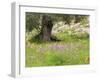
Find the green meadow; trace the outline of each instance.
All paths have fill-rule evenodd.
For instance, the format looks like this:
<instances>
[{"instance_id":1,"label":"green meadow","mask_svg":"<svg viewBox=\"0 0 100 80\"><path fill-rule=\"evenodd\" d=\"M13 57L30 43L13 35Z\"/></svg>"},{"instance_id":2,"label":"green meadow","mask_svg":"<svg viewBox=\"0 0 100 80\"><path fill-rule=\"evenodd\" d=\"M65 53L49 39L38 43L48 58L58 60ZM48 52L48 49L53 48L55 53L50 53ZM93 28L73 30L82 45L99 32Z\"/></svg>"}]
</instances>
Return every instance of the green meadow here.
<instances>
[{"instance_id":1,"label":"green meadow","mask_svg":"<svg viewBox=\"0 0 100 80\"><path fill-rule=\"evenodd\" d=\"M79 36L77 35L68 35L65 31L65 33L54 34L60 39L62 40L58 42L39 42L38 40L35 42L31 43L28 41L27 40L26 47L26 67L42 66L54 66L69 65L76 65L85 64L89 64L90 57L89 56L89 35L85 33L85 34Z\"/></svg>"}]
</instances>

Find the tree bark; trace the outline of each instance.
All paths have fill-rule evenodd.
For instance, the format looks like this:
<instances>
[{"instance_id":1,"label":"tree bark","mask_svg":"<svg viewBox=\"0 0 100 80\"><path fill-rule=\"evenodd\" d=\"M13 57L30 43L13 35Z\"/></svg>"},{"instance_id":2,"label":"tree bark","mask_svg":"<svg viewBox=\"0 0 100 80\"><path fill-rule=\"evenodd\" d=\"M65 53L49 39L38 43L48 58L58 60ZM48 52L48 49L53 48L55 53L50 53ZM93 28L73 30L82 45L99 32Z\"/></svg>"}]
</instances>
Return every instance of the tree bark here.
<instances>
[{"instance_id":1,"label":"tree bark","mask_svg":"<svg viewBox=\"0 0 100 80\"><path fill-rule=\"evenodd\" d=\"M44 41L51 41L51 37L53 25L51 17L46 15L43 15L42 20L42 26L41 33L43 42Z\"/></svg>"}]
</instances>

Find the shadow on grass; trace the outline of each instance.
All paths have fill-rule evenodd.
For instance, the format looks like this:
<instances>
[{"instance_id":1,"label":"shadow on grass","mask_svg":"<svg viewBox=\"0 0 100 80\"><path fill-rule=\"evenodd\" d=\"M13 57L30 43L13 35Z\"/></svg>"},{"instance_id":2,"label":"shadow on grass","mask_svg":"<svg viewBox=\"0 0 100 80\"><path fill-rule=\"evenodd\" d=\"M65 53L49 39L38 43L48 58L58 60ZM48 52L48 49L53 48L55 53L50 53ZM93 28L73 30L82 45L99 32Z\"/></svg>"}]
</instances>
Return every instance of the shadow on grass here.
<instances>
[{"instance_id":1,"label":"shadow on grass","mask_svg":"<svg viewBox=\"0 0 100 80\"><path fill-rule=\"evenodd\" d=\"M40 35L35 35L37 36L33 36L29 41L29 42L34 43L40 44L42 43L46 43L50 42L48 43L53 42L58 42L63 41L57 38L57 37L52 35L50 39L50 41L43 41L43 39L38 36Z\"/></svg>"}]
</instances>

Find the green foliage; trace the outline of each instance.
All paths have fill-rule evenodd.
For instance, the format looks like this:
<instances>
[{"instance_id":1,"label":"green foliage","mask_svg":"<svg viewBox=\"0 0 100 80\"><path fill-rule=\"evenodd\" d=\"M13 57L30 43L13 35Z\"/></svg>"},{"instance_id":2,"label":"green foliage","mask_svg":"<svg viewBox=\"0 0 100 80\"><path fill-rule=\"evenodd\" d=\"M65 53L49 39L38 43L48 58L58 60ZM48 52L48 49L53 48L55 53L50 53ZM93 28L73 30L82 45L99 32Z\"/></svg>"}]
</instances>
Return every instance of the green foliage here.
<instances>
[{"instance_id":1,"label":"green foliage","mask_svg":"<svg viewBox=\"0 0 100 80\"><path fill-rule=\"evenodd\" d=\"M78 23L79 22L83 25L85 25L89 23L89 16L87 15L78 15L64 14L51 14L47 13L49 14L45 13L40 13L26 12L26 32L30 32L35 29L39 32L40 32L41 28L42 17L43 15L47 15L47 16L51 17L51 18L53 22L53 24L55 24L60 21L66 22L64 23L69 25L72 23Z\"/></svg>"},{"instance_id":2,"label":"green foliage","mask_svg":"<svg viewBox=\"0 0 100 80\"><path fill-rule=\"evenodd\" d=\"M72 21L75 21L75 15L65 15L64 14L63 19L66 23L70 25Z\"/></svg>"},{"instance_id":3,"label":"green foliage","mask_svg":"<svg viewBox=\"0 0 100 80\"><path fill-rule=\"evenodd\" d=\"M41 15L37 13L27 12L26 13L26 32L29 32L33 30L34 29L40 30L40 26L39 28L40 25L40 22L39 21L41 17Z\"/></svg>"}]
</instances>

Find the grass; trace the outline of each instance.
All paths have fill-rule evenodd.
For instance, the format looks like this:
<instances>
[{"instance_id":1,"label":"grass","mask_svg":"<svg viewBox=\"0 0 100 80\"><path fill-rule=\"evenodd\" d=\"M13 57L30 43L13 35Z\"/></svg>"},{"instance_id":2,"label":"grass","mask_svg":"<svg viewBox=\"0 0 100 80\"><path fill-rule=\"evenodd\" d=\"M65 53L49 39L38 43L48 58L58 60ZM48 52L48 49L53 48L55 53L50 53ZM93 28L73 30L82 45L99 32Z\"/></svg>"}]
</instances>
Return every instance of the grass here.
<instances>
[{"instance_id":1,"label":"grass","mask_svg":"<svg viewBox=\"0 0 100 80\"><path fill-rule=\"evenodd\" d=\"M60 39L62 40L59 42L54 42L38 43L40 44L34 43L36 42L30 43L28 40L26 43L26 67L44 66L52 66L67 65L85 64L89 64L89 58L90 60L89 53L89 36L86 34L79 36L73 35L69 35L65 33L58 33L60 34L55 34L55 36L56 36Z\"/></svg>"}]
</instances>

